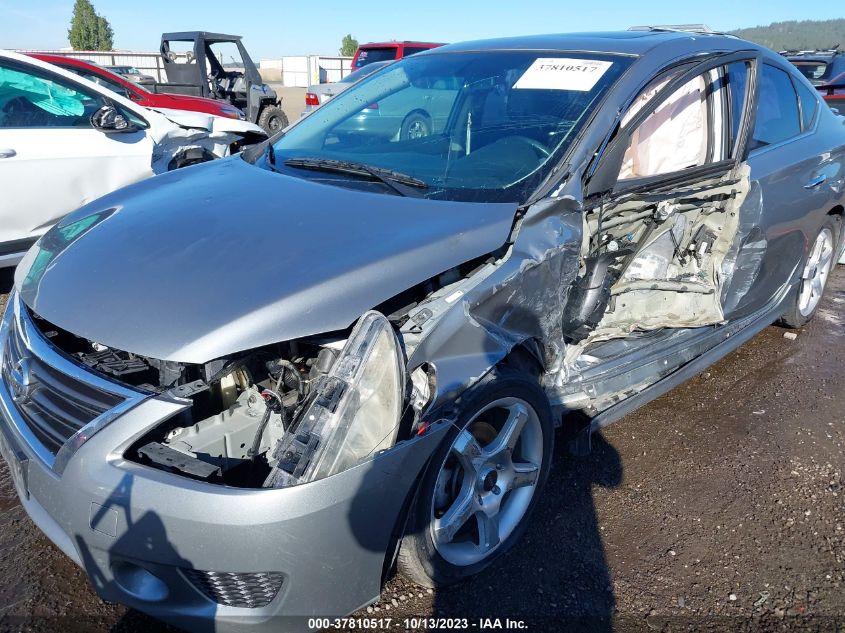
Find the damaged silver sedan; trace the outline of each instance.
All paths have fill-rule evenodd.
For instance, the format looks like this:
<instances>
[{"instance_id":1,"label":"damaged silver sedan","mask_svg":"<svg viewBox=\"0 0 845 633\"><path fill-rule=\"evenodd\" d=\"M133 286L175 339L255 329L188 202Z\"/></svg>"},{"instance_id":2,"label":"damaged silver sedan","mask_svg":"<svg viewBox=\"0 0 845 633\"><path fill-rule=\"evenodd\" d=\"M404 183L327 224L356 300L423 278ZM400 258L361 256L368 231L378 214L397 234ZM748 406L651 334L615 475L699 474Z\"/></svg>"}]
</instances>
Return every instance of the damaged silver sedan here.
<instances>
[{"instance_id":1,"label":"damaged silver sedan","mask_svg":"<svg viewBox=\"0 0 845 633\"><path fill-rule=\"evenodd\" d=\"M183 626L220 629L306 627L306 617L346 614L376 599L385 577L395 569L424 586L448 585L479 572L518 541L550 470L554 427L561 426L576 451L588 451L591 433L698 372L778 319L798 327L813 317L842 241L845 129L799 72L777 54L737 39L720 35L640 31L614 34L531 37L447 46L393 63L343 93L280 136L234 157L167 174L104 197L60 221L23 259L0 331L0 443L26 511L58 547L85 569L98 594ZM345 134L350 122L403 107L394 135Z\"/></svg>"}]
</instances>

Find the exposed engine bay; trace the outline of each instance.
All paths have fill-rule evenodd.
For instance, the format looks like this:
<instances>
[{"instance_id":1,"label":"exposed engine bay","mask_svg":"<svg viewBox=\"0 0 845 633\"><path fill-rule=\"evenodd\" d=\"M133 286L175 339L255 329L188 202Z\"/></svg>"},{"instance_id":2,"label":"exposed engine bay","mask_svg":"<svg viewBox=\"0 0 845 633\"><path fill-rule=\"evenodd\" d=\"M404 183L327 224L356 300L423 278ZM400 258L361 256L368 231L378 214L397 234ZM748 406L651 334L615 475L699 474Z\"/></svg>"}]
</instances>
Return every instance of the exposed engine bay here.
<instances>
[{"instance_id":1,"label":"exposed engine bay","mask_svg":"<svg viewBox=\"0 0 845 633\"><path fill-rule=\"evenodd\" d=\"M167 423L152 430L132 447L127 456L142 463L205 481L239 487L277 487L304 483L353 466L369 455L392 446L399 437L407 438L418 419L410 409L403 415L406 390L403 367L391 371L389 353L395 336L389 328L375 335L375 349L366 349L360 326L348 339L284 343L273 349L256 350L241 357L194 367L159 367L159 376L164 376L169 369L180 384L165 393L190 400L192 405ZM81 357L101 371L116 367L114 357L104 360L94 353ZM359 402L365 399L378 406L380 398L389 400L388 415L380 420L378 412ZM141 371L141 366L149 362L136 357L131 364ZM371 383L359 374L372 370ZM365 362L369 354L374 357L371 365ZM354 424L360 414L362 423Z\"/></svg>"}]
</instances>

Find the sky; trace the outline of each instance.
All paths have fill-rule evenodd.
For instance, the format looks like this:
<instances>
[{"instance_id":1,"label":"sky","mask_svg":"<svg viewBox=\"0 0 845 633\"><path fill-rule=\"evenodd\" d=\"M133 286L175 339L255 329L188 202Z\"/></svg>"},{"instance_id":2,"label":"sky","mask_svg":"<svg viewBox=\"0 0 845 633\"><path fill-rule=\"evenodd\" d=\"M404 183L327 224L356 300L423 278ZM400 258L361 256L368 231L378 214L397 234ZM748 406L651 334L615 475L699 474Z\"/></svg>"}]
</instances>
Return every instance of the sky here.
<instances>
[{"instance_id":1,"label":"sky","mask_svg":"<svg viewBox=\"0 0 845 633\"><path fill-rule=\"evenodd\" d=\"M773 21L845 17L845 6L833 0L817 0L811 4L794 0L771 0L764 2L713 0L693 2L682 0L646 2L635 0L574 1L556 0L427 0L420 2L381 0L242 1L224 0L92 0L96 10L110 21L115 33L115 48L147 52L157 50L162 31L203 30L243 35L245 44L254 60L304 54L337 55L342 37L350 32L360 43L398 39L450 42L511 35L623 29L633 25L703 23L719 31L767 24ZM74 0L0 0L0 48L52 49L68 47L67 32Z\"/></svg>"}]
</instances>

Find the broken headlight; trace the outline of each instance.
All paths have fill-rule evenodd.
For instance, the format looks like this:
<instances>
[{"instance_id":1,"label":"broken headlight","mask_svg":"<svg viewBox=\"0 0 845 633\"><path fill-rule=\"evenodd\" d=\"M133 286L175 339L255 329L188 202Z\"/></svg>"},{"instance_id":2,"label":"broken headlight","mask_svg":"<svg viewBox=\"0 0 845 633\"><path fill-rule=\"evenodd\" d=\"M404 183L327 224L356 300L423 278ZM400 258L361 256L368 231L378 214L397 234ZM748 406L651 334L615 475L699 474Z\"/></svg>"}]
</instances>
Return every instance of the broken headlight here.
<instances>
[{"instance_id":1,"label":"broken headlight","mask_svg":"<svg viewBox=\"0 0 845 633\"><path fill-rule=\"evenodd\" d=\"M402 411L406 383L403 357L395 334L388 320L380 313L372 311L361 317L327 375L318 384L292 426L279 441L273 453L274 467L265 483L265 487L283 487L314 481L346 470L394 444Z\"/></svg>"}]
</instances>

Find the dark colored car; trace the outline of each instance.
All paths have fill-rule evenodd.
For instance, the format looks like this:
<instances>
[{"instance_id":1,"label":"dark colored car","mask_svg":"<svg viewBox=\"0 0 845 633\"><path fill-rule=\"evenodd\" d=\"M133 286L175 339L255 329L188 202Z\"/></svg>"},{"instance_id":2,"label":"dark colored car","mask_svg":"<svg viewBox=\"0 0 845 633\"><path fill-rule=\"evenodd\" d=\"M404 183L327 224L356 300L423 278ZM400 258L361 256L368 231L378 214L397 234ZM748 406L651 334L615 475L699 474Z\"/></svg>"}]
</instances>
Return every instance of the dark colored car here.
<instances>
[{"instance_id":1,"label":"dark colored car","mask_svg":"<svg viewBox=\"0 0 845 633\"><path fill-rule=\"evenodd\" d=\"M154 93L135 83L99 65L67 56L44 54L32 54L33 57L63 68L109 89L144 107L185 110L244 120L244 114L240 109L221 101L199 97L165 93Z\"/></svg>"},{"instance_id":2,"label":"dark colored car","mask_svg":"<svg viewBox=\"0 0 845 633\"><path fill-rule=\"evenodd\" d=\"M51 229L20 263L0 331L0 445L24 508L43 531L87 573L100 596L199 631L270 631L332 627L332 619L373 602L394 567L417 584L441 587L473 577L498 559L497 574L527 562L523 552L500 559L522 536L551 468L556 426L579 453L589 450L592 433L692 377L777 320L796 328L813 318L842 243L845 128L805 77L780 55L744 40L715 33L637 32L535 36L456 44L404 58L358 82L278 136L239 155L152 178L89 203ZM402 119L425 107L434 89L449 94L448 115L428 135L386 136L380 130L338 133L372 104L393 101Z\"/></svg>"},{"instance_id":3,"label":"dark colored car","mask_svg":"<svg viewBox=\"0 0 845 633\"><path fill-rule=\"evenodd\" d=\"M127 65L115 65L111 66L105 66L105 68L137 84L144 85L152 85L156 83L156 81L154 77L141 73L136 67Z\"/></svg>"},{"instance_id":4,"label":"dark colored car","mask_svg":"<svg viewBox=\"0 0 845 633\"><path fill-rule=\"evenodd\" d=\"M443 45L442 43L407 41L391 41L379 43L371 43L360 45L353 56L352 65L353 69L361 68L371 63L376 62L392 61Z\"/></svg>"},{"instance_id":5,"label":"dark colored car","mask_svg":"<svg viewBox=\"0 0 845 633\"><path fill-rule=\"evenodd\" d=\"M816 87L822 94L824 99L832 110L838 114L845 115L845 71L843 73L835 77L825 84Z\"/></svg>"},{"instance_id":6,"label":"dark colored car","mask_svg":"<svg viewBox=\"0 0 845 633\"><path fill-rule=\"evenodd\" d=\"M832 79L845 71L845 52L837 49L829 50L797 51L786 51L780 52L814 85L829 83Z\"/></svg>"}]
</instances>

